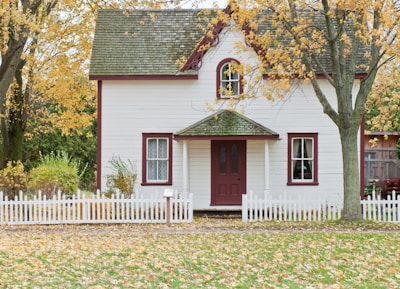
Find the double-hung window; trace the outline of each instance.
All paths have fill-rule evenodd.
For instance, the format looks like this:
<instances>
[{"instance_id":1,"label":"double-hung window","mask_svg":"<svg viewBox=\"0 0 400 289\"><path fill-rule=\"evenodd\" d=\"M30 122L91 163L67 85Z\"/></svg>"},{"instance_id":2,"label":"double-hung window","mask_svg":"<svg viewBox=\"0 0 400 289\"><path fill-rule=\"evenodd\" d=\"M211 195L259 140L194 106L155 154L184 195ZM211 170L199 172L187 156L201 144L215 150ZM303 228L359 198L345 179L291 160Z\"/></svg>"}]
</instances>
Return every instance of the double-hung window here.
<instances>
[{"instance_id":1,"label":"double-hung window","mask_svg":"<svg viewBox=\"0 0 400 289\"><path fill-rule=\"evenodd\" d=\"M233 59L229 58L224 60L220 62L217 68L217 98L233 98L238 97L243 91L241 83L242 82L242 78L239 72L239 62Z\"/></svg>"},{"instance_id":2,"label":"double-hung window","mask_svg":"<svg viewBox=\"0 0 400 289\"><path fill-rule=\"evenodd\" d=\"M318 165L317 158L318 160L318 138L316 133L288 133L288 185L318 185L318 173L317 169Z\"/></svg>"},{"instance_id":3,"label":"double-hung window","mask_svg":"<svg viewBox=\"0 0 400 289\"><path fill-rule=\"evenodd\" d=\"M142 184L147 185L154 185L158 184L163 185L168 184L172 184L172 134L143 133L143 163L142 167L143 169Z\"/></svg>"}]
</instances>

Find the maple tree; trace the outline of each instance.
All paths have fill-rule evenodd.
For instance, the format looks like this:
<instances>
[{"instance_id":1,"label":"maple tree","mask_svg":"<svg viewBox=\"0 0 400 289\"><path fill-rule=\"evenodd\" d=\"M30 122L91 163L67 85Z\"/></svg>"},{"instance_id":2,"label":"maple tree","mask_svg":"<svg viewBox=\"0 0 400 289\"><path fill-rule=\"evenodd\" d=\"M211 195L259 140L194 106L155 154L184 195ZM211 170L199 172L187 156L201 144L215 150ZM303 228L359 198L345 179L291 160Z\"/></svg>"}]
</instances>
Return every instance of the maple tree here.
<instances>
[{"instance_id":1,"label":"maple tree","mask_svg":"<svg viewBox=\"0 0 400 289\"><path fill-rule=\"evenodd\" d=\"M1 36L0 95L1 133L2 140L0 160L2 165L9 160L21 160L23 141L27 133L36 133L28 127L34 123L39 132L44 132L50 129L61 128L65 134L74 131L78 131L90 124L94 115L85 114L83 109L88 101L93 101L95 93L91 83L87 81L84 71L90 48L90 25L82 25L86 16L79 12L83 11L81 5L75 1L38 1L3 1L0 19L2 25Z\"/></svg>"},{"instance_id":2,"label":"maple tree","mask_svg":"<svg viewBox=\"0 0 400 289\"><path fill-rule=\"evenodd\" d=\"M268 76L268 84L264 89L264 96L270 100L285 96L294 81L300 79L310 82L325 114L332 120L339 130L343 162L343 181L344 201L343 220L362 220L360 205L360 189L358 149L358 135L365 109L365 105L379 69L395 57L399 47L396 38L400 13L397 1L386 0L366 1L324 0L288 0L284 1L262 0L249 0L245 1L230 1L230 12L240 30L245 31L247 45L257 48L259 63L258 71ZM317 78L322 78L334 89L336 98L332 100L321 85ZM254 71L254 67L243 67L243 73ZM220 13L222 20L227 22L229 18ZM253 83L260 83L260 78L253 77ZM242 97L252 97L250 94Z\"/></svg>"},{"instance_id":3,"label":"maple tree","mask_svg":"<svg viewBox=\"0 0 400 289\"><path fill-rule=\"evenodd\" d=\"M7 0L0 3L0 49L1 53L0 68L0 124L1 130L0 167L4 167L8 160L21 160L22 156L24 139L39 134L43 134L59 130L63 135L82 134L88 126L92 124L96 115L89 107L96 103L96 93L94 83L88 81L87 73L89 64L90 51L97 10L103 8L138 8L149 7L160 8L178 4L182 1L128 0L124 1L64 0Z\"/></svg>"},{"instance_id":4,"label":"maple tree","mask_svg":"<svg viewBox=\"0 0 400 289\"><path fill-rule=\"evenodd\" d=\"M378 73L375 83L366 103L366 128L370 130L387 131L400 131L400 70L397 63L392 63Z\"/></svg>"}]
</instances>

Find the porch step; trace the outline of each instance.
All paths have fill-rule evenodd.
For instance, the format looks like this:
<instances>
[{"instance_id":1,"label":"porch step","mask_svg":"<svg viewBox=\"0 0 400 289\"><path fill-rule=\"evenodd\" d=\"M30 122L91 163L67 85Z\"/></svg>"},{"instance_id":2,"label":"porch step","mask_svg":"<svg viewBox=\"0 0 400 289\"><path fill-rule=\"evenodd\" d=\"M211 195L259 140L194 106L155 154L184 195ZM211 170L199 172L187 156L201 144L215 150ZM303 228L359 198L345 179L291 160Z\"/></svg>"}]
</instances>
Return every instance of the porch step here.
<instances>
[{"instance_id":1,"label":"porch step","mask_svg":"<svg viewBox=\"0 0 400 289\"><path fill-rule=\"evenodd\" d=\"M240 211L224 211L208 210L202 210L200 211L195 211L193 212L194 216L200 217L213 218L227 219L238 218L242 218L242 212Z\"/></svg>"}]
</instances>

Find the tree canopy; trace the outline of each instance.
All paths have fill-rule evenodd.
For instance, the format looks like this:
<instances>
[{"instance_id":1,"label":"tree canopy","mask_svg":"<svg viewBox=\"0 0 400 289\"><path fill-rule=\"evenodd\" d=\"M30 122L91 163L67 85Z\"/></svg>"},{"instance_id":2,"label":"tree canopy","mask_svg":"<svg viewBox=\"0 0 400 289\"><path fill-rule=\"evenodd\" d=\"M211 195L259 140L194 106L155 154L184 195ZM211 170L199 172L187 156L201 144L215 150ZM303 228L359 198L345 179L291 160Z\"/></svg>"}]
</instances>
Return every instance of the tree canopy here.
<instances>
[{"instance_id":1,"label":"tree canopy","mask_svg":"<svg viewBox=\"0 0 400 289\"><path fill-rule=\"evenodd\" d=\"M398 1L390 0L360 1L334 0L288 0L284 1L262 0L249 0L245 1L230 1L230 12L240 30L245 31L247 44L258 51L259 69L268 79L268 84L264 90L264 95L269 99L283 98L295 79L310 82L325 114L335 123L339 130L343 159L344 207L343 218L349 220L361 219L360 200L360 183L358 151L358 133L365 111L365 106L379 69L384 65L397 57L399 49L397 38L397 32L400 16ZM325 79L334 90L336 95L335 101L330 100L320 83L321 78ZM254 71L254 67L244 67L243 73ZM254 83L259 83L259 78L253 77Z\"/></svg>"},{"instance_id":2,"label":"tree canopy","mask_svg":"<svg viewBox=\"0 0 400 289\"><path fill-rule=\"evenodd\" d=\"M394 62L389 65L380 71L373 88L368 98L366 105L366 129L380 131L400 131L400 70L398 64Z\"/></svg>"},{"instance_id":3,"label":"tree canopy","mask_svg":"<svg viewBox=\"0 0 400 289\"><path fill-rule=\"evenodd\" d=\"M80 134L84 133L86 128L92 124L96 114L93 110L87 108L96 104L96 88L94 83L89 81L87 75L92 41L97 10L103 8L128 8L132 9L147 7L162 8L179 4L182 1L128 0L124 1L64 0L6 0L0 4L0 116L1 139L0 154L0 167L5 165L7 160L22 160L22 145L25 138L29 138L38 133L45 133L55 131L61 131L63 135Z\"/></svg>"}]
</instances>

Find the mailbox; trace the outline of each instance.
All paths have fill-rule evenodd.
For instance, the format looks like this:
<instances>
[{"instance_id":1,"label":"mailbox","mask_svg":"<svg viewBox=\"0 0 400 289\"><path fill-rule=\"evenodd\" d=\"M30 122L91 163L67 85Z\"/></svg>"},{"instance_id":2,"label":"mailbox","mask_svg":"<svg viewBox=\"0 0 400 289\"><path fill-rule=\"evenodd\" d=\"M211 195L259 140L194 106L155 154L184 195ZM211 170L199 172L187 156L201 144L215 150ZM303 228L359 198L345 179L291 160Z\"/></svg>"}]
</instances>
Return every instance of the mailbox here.
<instances>
[{"instance_id":1,"label":"mailbox","mask_svg":"<svg viewBox=\"0 0 400 289\"><path fill-rule=\"evenodd\" d=\"M164 189L164 191L163 196L167 198L169 198L173 197L173 189Z\"/></svg>"}]
</instances>

